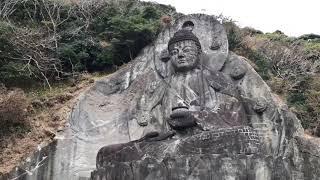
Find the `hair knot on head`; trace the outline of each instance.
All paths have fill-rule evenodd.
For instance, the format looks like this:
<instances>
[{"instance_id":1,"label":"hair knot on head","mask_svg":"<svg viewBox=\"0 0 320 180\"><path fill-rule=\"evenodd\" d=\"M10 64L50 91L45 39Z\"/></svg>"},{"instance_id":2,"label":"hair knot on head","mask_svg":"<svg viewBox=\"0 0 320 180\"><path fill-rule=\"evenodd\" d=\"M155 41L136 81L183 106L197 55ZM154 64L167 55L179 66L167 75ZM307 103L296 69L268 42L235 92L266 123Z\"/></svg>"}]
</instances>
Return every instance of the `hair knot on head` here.
<instances>
[{"instance_id":1,"label":"hair knot on head","mask_svg":"<svg viewBox=\"0 0 320 180\"><path fill-rule=\"evenodd\" d=\"M201 45L199 39L193 34L191 30L186 29L182 29L178 31L174 34L174 36L169 40L168 47L169 52L170 50L170 45L174 44L175 43L183 41L190 40L195 42L199 49L201 49Z\"/></svg>"}]
</instances>

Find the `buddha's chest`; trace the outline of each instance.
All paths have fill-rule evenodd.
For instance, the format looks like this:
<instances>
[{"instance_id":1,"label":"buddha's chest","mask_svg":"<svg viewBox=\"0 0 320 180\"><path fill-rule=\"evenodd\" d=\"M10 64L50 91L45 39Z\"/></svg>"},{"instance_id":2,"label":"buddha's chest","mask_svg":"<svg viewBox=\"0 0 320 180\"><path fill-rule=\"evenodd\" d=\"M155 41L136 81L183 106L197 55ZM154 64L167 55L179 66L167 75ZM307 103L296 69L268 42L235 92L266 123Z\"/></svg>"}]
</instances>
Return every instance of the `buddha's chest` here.
<instances>
[{"instance_id":1,"label":"buddha's chest","mask_svg":"<svg viewBox=\"0 0 320 180\"><path fill-rule=\"evenodd\" d=\"M204 87L207 83L203 80L201 73L196 72L192 72L192 73L177 75L173 76L170 83L170 86L172 93L179 97L182 100L186 101L190 101L198 99L203 93L204 89Z\"/></svg>"}]
</instances>

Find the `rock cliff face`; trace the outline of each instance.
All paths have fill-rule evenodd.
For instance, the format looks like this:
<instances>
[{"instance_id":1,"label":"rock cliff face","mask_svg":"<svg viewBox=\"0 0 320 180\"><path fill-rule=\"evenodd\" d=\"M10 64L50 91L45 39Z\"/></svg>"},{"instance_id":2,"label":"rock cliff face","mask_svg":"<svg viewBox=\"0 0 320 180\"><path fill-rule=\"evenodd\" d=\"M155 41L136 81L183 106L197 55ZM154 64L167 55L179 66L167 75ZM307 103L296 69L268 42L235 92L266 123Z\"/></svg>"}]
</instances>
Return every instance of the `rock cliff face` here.
<instances>
[{"instance_id":1,"label":"rock cliff face","mask_svg":"<svg viewBox=\"0 0 320 180\"><path fill-rule=\"evenodd\" d=\"M106 146L100 149L97 156L97 170L92 171L91 179L249 179L317 179L319 174L319 159L316 152L311 151L312 142L301 144L305 138L299 120L271 93L270 89L244 58L238 56L227 50L228 45L226 35L222 26L214 18L203 15L191 15L179 18L172 27L164 31L155 43L152 60L154 67L143 73L146 69L135 71L137 67L142 67L142 60L150 54L143 53L132 66L129 77L135 77L134 79L130 78L128 90L132 88L132 92L138 92L135 86L136 82L139 87L143 87L133 100L137 105L128 110L129 120L128 127L133 130L127 133L132 137L130 142ZM209 108L210 97L203 96L207 102L202 109L198 109L191 103L184 103L181 107L187 104L187 109L193 112L202 112L196 115L196 125L200 130L190 128L189 116L184 116L178 120L174 117L175 106L171 105L176 96L181 95L179 87L188 86L184 89L197 89L192 86L193 71L183 72L186 79L180 78L171 66L172 52L166 52L169 41L176 41L174 33L188 25L192 24L192 31L199 39L203 53L200 59L202 77L198 80L207 82L195 86L207 86L213 89L213 94L210 90L204 92L220 97L212 101L218 106L215 112ZM238 111L228 107L237 105L237 99L241 105L236 108L244 107L246 115L238 115ZM172 134L172 130L181 127L183 123L187 124L184 130L179 129ZM237 115L239 121L233 121L233 115L229 115L230 112ZM189 101L193 102L197 99L189 94ZM149 137L149 132L159 132L153 137ZM201 91L193 90L198 94L201 102ZM210 71L209 75L205 74L206 68ZM309 149L308 153L301 150ZM188 98L181 98L185 102ZM193 39L188 37L183 40ZM304 145L311 146L307 149ZM231 96L232 100L225 96ZM183 94L188 97L188 93Z\"/></svg>"},{"instance_id":2,"label":"rock cliff face","mask_svg":"<svg viewBox=\"0 0 320 180\"><path fill-rule=\"evenodd\" d=\"M26 167L30 173L18 170L7 176L12 178L19 176L23 179L127 179L227 179L280 179L293 179L297 180L310 179L320 179L320 151L315 139L305 137L299 121L271 91L267 85L244 58L228 51L228 41L223 26L211 16L196 14L181 17L170 27L164 30L153 44L145 48L137 58L115 73L97 82L94 87L84 94L72 113L68 129L55 142L38 153ZM168 42L180 29L191 29L201 45L200 65L182 76L176 74L171 62L173 53L168 51ZM185 111L179 112L184 108L189 111Z\"/></svg>"}]
</instances>

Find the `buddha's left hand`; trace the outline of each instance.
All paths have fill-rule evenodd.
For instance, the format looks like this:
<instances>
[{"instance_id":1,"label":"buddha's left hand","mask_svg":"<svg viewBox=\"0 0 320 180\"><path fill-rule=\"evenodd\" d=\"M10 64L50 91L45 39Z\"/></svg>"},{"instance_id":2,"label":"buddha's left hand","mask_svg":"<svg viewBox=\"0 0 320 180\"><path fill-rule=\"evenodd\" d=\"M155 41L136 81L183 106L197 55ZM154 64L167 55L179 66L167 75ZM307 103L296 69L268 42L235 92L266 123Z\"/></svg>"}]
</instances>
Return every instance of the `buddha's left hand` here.
<instances>
[{"instance_id":1,"label":"buddha's left hand","mask_svg":"<svg viewBox=\"0 0 320 180\"><path fill-rule=\"evenodd\" d=\"M178 129L179 130L189 128L195 126L196 126L196 120L194 116L192 111L186 110L177 110L173 111L168 120L169 125L174 129Z\"/></svg>"}]
</instances>

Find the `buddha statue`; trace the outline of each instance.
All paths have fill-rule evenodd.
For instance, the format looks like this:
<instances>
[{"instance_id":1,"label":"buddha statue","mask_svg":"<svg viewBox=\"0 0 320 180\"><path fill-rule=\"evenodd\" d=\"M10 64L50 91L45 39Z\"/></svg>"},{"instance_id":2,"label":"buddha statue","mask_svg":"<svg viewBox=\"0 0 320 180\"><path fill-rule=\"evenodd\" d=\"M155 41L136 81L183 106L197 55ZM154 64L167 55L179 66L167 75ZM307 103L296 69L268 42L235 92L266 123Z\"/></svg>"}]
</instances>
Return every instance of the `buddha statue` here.
<instances>
[{"instance_id":1,"label":"buddha statue","mask_svg":"<svg viewBox=\"0 0 320 180\"><path fill-rule=\"evenodd\" d=\"M296 159L297 148L300 144L295 137L301 137L303 130L298 119L290 112L282 101L275 95L256 71L249 60L228 50L227 35L223 27L214 17L200 14L179 17L174 24L161 32L153 44L144 49L140 56L115 76L104 83L99 92L118 92L106 97L124 101L120 106L113 104L106 104L101 115L101 120L106 113L111 116L102 130L107 129L105 139L99 141L99 150L96 157L96 170L91 173L91 179L209 179L291 179L293 174L300 179L307 179L310 170L297 169L302 161L312 164L308 159ZM108 145L101 148L104 143Z\"/></svg>"},{"instance_id":2,"label":"buddha statue","mask_svg":"<svg viewBox=\"0 0 320 180\"><path fill-rule=\"evenodd\" d=\"M140 139L126 143L107 146L100 149L97 156L97 168L105 167L106 163L119 162L127 162L136 161L146 157L151 157L160 160L168 156L198 154L219 154L228 153L247 154L258 152L260 145L259 138L257 134L249 125L245 109L237 90L230 78L219 71L215 71L205 66L200 42L190 29L181 29L175 33L168 43L169 61L172 68L171 75L164 79L164 92L159 101L161 101L163 116L169 126L168 131L158 132L156 131L147 133Z\"/></svg>"},{"instance_id":3,"label":"buddha statue","mask_svg":"<svg viewBox=\"0 0 320 180\"><path fill-rule=\"evenodd\" d=\"M205 65L203 56L205 56L201 49L201 45L197 37L193 34L191 30L183 29L175 33L168 43L168 49L172 68L172 72L166 81L167 81L167 85L165 94L162 99L165 109L165 118L173 129L183 129L192 126L204 131L235 126L242 126L247 125L247 117L239 95L231 79L226 76L221 72L212 70Z\"/></svg>"}]
</instances>

